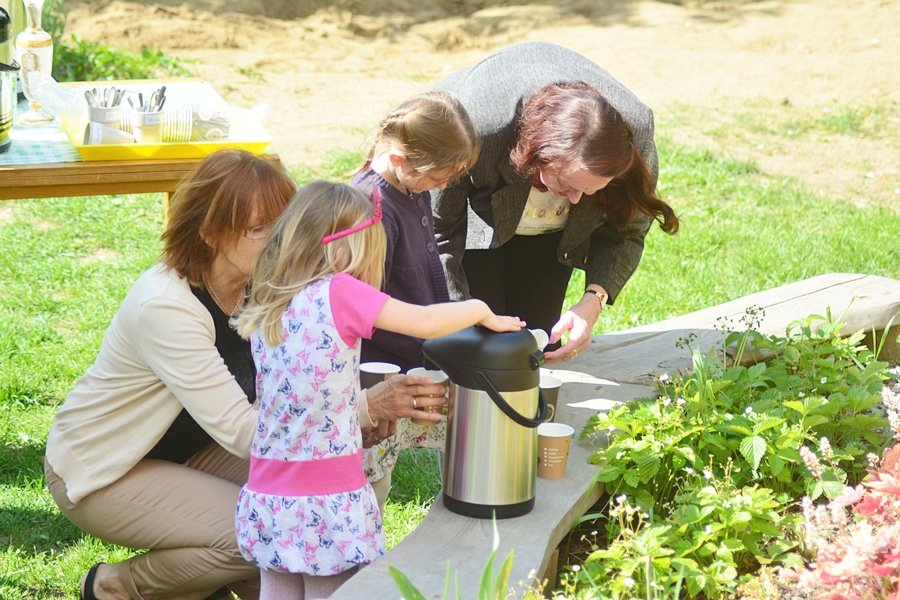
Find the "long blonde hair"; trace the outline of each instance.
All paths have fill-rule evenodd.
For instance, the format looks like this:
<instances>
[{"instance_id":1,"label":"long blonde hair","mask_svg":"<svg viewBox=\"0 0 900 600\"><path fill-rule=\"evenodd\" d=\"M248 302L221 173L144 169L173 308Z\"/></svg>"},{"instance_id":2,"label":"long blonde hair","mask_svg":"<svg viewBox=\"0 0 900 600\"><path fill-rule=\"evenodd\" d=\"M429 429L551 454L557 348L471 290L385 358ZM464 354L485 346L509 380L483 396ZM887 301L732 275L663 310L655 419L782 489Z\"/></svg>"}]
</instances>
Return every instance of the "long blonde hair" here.
<instances>
[{"instance_id":1,"label":"long blonde hair","mask_svg":"<svg viewBox=\"0 0 900 600\"><path fill-rule=\"evenodd\" d=\"M329 243L323 243L323 237L352 227L372 217L375 211L372 200L364 193L345 184L315 181L299 189L286 210L276 222L268 237L251 278L251 291L246 307L233 323L238 332L245 340L259 327L268 345L277 345L284 340L282 315L294 296L311 283L329 275L344 272L377 288L382 284L387 243L384 228L380 222Z\"/></svg>"},{"instance_id":2,"label":"long blonde hair","mask_svg":"<svg viewBox=\"0 0 900 600\"><path fill-rule=\"evenodd\" d=\"M376 155L389 147L395 147L401 151L414 169L423 175L435 171L452 170L455 177L469 170L476 162L479 154L480 142L467 112L457 97L445 91L431 91L411 97L382 119L377 131L375 141L362 167L367 170Z\"/></svg>"}]
</instances>

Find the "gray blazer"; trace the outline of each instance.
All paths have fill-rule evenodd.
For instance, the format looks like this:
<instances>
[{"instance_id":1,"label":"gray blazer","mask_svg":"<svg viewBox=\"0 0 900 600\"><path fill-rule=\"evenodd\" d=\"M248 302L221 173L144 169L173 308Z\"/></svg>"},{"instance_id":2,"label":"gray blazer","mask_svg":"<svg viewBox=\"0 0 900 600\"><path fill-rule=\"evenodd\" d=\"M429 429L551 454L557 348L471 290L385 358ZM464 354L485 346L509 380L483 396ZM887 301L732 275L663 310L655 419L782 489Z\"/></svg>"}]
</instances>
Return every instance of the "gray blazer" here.
<instances>
[{"instance_id":1,"label":"gray blazer","mask_svg":"<svg viewBox=\"0 0 900 600\"><path fill-rule=\"evenodd\" d=\"M464 250L496 248L512 239L524 210L532 185L513 170L509 160L514 141L516 123L523 103L537 90L551 83L580 80L596 87L632 128L636 148L644 159L656 185L659 161L653 138L654 125L652 111L606 71L583 56L560 46L539 42L530 42L511 46L491 55L473 67L451 74L435 87L454 93L466 108L481 142L481 154L468 177L440 192L432 192L436 236L452 297L458 299L468 296L468 285L462 267ZM609 292L611 304L641 261L645 236L653 219L642 215L622 231L609 226L604 212L592 196L572 206L557 252L558 261L585 271L587 283L601 284Z\"/></svg>"}]
</instances>

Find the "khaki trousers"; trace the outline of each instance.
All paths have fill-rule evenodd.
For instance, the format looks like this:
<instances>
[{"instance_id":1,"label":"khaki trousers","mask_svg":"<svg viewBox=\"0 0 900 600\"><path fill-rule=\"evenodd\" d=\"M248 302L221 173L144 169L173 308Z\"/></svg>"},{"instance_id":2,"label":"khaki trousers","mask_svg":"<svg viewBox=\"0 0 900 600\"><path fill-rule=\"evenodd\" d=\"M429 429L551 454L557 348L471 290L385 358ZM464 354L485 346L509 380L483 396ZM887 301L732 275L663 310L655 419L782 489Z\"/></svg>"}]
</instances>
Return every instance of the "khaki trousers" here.
<instances>
[{"instance_id":1,"label":"khaki trousers","mask_svg":"<svg viewBox=\"0 0 900 600\"><path fill-rule=\"evenodd\" d=\"M144 459L116 482L91 494L75 505L67 499L65 484L45 462L46 478L51 494L63 514L81 529L107 542L127 547L150 550L117 564L119 578L134 599L201 600L226 584L244 600L255 600L259 594L259 569L243 560L237 546L234 525L235 506L240 488L247 479L249 461L232 455L216 444L212 444L181 465L167 461Z\"/></svg>"}]
</instances>

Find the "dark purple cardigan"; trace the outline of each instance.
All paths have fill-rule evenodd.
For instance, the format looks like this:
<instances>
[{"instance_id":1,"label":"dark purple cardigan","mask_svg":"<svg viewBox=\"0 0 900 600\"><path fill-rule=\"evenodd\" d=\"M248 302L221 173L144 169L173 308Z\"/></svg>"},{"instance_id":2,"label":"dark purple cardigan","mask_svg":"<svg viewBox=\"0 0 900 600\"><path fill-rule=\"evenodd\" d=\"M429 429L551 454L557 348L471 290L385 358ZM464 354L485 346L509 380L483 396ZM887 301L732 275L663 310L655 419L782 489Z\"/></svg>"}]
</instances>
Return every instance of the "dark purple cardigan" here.
<instances>
[{"instance_id":1,"label":"dark purple cardigan","mask_svg":"<svg viewBox=\"0 0 900 600\"><path fill-rule=\"evenodd\" d=\"M380 191L382 202L383 222L387 235L387 249L383 290L393 298L412 304L423 305L450 301L445 274L436 248L430 193L404 194L369 168L353 177L352 185L370 195L375 187ZM423 340L377 329L371 340L362 340L361 360L390 362L399 365L403 371L423 365L422 344Z\"/></svg>"}]
</instances>

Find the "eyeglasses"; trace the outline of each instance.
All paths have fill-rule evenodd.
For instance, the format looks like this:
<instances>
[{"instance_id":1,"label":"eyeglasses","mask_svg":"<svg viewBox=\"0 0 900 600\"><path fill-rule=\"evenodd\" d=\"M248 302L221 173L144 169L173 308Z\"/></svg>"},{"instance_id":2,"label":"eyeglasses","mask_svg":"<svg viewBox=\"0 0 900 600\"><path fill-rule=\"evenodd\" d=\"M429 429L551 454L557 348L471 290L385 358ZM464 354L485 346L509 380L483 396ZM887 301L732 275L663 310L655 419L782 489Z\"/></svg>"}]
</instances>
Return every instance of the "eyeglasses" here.
<instances>
[{"instance_id":1,"label":"eyeglasses","mask_svg":"<svg viewBox=\"0 0 900 600\"><path fill-rule=\"evenodd\" d=\"M322 238L322 244L324 245L352 234L374 225L382 220L382 214L381 199L377 188L373 193L375 205L375 211L373 216L349 228L327 235Z\"/></svg>"},{"instance_id":2,"label":"eyeglasses","mask_svg":"<svg viewBox=\"0 0 900 600\"><path fill-rule=\"evenodd\" d=\"M266 238L272 227L271 223L264 225L259 225L243 229L243 235L248 239L257 240Z\"/></svg>"}]
</instances>

